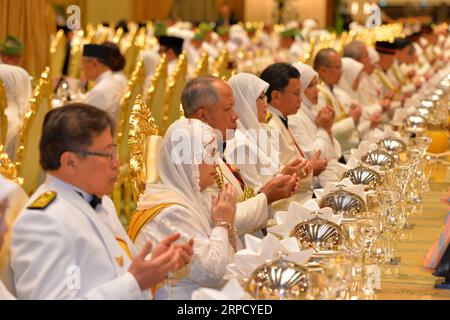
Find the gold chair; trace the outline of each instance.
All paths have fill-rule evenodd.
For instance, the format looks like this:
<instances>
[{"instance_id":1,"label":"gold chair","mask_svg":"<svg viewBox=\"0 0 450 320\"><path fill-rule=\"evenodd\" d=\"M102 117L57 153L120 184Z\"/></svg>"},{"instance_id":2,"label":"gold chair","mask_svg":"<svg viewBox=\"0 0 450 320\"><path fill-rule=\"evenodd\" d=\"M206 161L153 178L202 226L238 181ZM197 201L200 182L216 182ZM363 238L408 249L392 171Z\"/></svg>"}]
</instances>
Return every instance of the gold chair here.
<instances>
[{"instance_id":1,"label":"gold chair","mask_svg":"<svg viewBox=\"0 0 450 320\"><path fill-rule=\"evenodd\" d=\"M229 54L227 50L223 49L215 65L215 72L212 74L226 81L227 80L232 76L233 70L229 68Z\"/></svg>"},{"instance_id":2,"label":"gold chair","mask_svg":"<svg viewBox=\"0 0 450 320\"><path fill-rule=\"evenodd\" d=\"M8 125L8 121L6 113L7 105L6 89L1 79L0 80L0 143L1 145L5 145L7 133Z\"/></svg>"},{"instance_id":3,"label":"gold chair","mask_svg":"<svg viewBox=\"0 0 450 320\"><path fill-rule=\"evenodd\" d=\"M202 52L198 63L195 72L195 77L204 76L208 75L209 73L209 64L208 55L206 52Z\"/></svg>"},{"instance_id":4,"label":"gold chair","mask_svg":"<svg viewBox=\"0 0 450 320\"><path fill-rule=\"evenodd\" d=\"M161 142L161 138L158 134L158 129L152 116L150 109L140 96L136 100L130 117L129 132L129 138L128 142L131 154L129 163L130 169L130 174L133 190L133 195L136 203L144 191L146 183L156 183L159 179L157 172L157 156L159 148Z\"/></svg>"},{"instance_id":5,"label":"gold chair","mask_svg":"<svg viewBox=\"0 0 450 320\"><path fill-rule=\"evenodd\" d=\"M171 124L182 117L183 113L181 105L181 94L187 82L187 63L186 54L181 54L178 59L178 63L172 77L167 84L166 97L165 105L163 113L163 122L160 128L163 135Z\"/></svg>"},{"instance_id":6,"label":"gold chair","mask_svg":"<svg viewBox=\"0 0 450 320\"><path fill-rule=\"evenodd\" d=\"M51 78L60 77L62 74L66 52L66 43L67 41L63 30L59 30L56 35L51 45L50 50L50 62Z\"/></svg>"},{"instance_id":7,"label":"gold chair","mask_svg":"<svg viewBox=\"0 0 450 320\"><path fill-rule=\"evenodd\" d=\"M46 114L51 108L52 88L52 84L49 78L50 69L47 66L45 70L42 74L38 84L34 91L33 96L30 100L30 109L25 115L24 119L19 132L19 145L16 157L17 160L16 165L19 177L24 178L23 189L28 194L32 194L35 190L41 181L43 176L43 172L38 161L39 157L39 146L44 118Z\"/></svg>"},{"instance_id":8,"label":"gold chair","mask_svg":"<svg viewBox=\"0 0 450 320\"><path fill-rule=\"evenodd\" d=\"M167 60L165 54L162 54L160 62L152 78L152 83L148 90L147 98L146 102L149 108L157 126L162 129L165 102L165 98L166 84L168 75L167 70Z\"/></svg>"},{"instance_id":9,"label":"gold chair","mask_svg":"<svg viewBox=\"0 0 450 320\"><path fill-rule=\"evenodd\" d=\"M83 47L84 37L84 32L80 29L75 35L72 44L70 54L70 60L68 70L68 76L70 77L79 79L81 76L82 66L81 62L82 62ZM89 43L88 39L86 39L86 43Z\"/></svg>"},{"instance_id":10,"label":"gold chair","mask_svg":"<svg viewBox=\"0 0 450 320\"><path fill-rule=\"evenodd\" d=\"M9 291L14 292L13 275L10 265L10 252L11 232L12 226L16 218L28 200L28 197L21 187L24 180L17 176L17 171L15 165L8 157L4 149L3 145L0 145L0 173L6 178L14 182L18 185L17 189L8 197L9 201L7 210L5 214L6 222L9 227L9 231L4 235L4 242L0 252L0 279Z\"/></svg>"},{"instance_id":11,"label":"gold chair","mask_svg":"<svg viewBox=\"0 0 450 320\"><path fill-rule=\"evenodd\" d=\"M129 166L128 166L130 154L129 152L128 141L129 121L132 108L135 100L137 96L142 94L142 88L145 75L143 63L139 61L128 84L128 87L121 103L118 125L118 131L115 139L118 146L119 156L121 165L119 178L114 188L112 197L118 214L120 214L123 200L123 208L127 216L129 214L131 201L131 187L129 179Z\"/></svg>"},{"instance_id":12,"label":"gold chair","mask_svg":"<svg viewBox=\"0 0 450 320\"><path fill-rule=\"evenodd\" d=\"M126 63L123 71L127 76L131 75L135 67L140 51L145 47L146 39L146 28L144 27L137 31L130 37L131 41L126 45L124 56L125 54Z\"/></svg>"}]
</instances>

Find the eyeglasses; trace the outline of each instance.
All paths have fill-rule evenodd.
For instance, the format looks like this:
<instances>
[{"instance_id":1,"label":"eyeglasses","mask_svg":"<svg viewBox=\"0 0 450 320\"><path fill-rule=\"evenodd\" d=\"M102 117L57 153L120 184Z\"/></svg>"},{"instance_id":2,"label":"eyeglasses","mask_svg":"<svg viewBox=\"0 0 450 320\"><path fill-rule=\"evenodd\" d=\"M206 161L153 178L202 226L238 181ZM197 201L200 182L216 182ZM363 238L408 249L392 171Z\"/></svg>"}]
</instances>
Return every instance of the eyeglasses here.
<instances>
[{"instance_id":1,"label":"eyeglasses","mask_svg":"<svg viewBox=\"0 0 450 320\"><path fill-rule=\"evenodd\" d=\"M97 156L106 158L110 158L111 161L116 161L118 158L118 147L115 143L113 146L113 151L110 153L104 153L94 152L83 150L71 150L71 152L77 153L83 156Z\"/></svg>"}]
</instances>

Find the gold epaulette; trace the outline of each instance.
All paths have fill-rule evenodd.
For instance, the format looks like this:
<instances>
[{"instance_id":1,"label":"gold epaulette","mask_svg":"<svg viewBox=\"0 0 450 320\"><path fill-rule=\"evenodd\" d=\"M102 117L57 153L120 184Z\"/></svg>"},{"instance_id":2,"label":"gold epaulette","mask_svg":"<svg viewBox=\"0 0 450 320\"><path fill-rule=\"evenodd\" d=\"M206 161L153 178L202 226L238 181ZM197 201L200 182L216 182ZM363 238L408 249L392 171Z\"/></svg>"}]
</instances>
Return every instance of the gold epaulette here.
<instances>
[{"instance_id":1,"label":"gold epaulette","mask_svg":"<svg viewBox=\"0 0 450 320\"><path fill-rule=\"evenodd\" d=\"M39 196L32 204L27 207L27 209L36 210L42 210L49 206L56 198L57 194L55 191L47 191Z\"/></svg>"},{"instance_id":2,"label":"gold epaulette","mask_svg":"<svg viewBox=\"0 0 450 320\"><path fill-rule=\"evenodd\" d=\"M273 115L271 113L267 112L266 114L265 123L270 123L268 122L272 119Z\"/></svg>"}]
</instances>

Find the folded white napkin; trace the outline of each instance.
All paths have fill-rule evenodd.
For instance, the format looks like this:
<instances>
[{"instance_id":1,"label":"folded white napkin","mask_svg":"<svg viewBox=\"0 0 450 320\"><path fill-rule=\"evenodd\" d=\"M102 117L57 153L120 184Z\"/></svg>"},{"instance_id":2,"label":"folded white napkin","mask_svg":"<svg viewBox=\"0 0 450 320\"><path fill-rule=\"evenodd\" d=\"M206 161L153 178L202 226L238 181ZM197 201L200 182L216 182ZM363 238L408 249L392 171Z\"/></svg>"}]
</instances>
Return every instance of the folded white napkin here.
<instances>
[{"instance_id":1,"label":"folded white napkin","mask_svg":"<svg viewBox=\"0 0 450 320\"><path fill-rule=\"evenodd\" d=\"M333 210L328 207L324 208L320 208L317 202L313 198L302 205L293 201L289 206L288 211L280 211L276 213L275 218L277 225L267 229L269 233L272 233L283 238L288 237L296 225L302 222L310 220L316 217L315 212L320 212L319 218L330 221L338 225L342 222L343 216L333 214Z\"/></svg>"},{"instance_id":2,"label":"folded white napkin","mask_svg":"<svg viewBox=\"0 0 450 320\"><path fill-rule=\"evenodd\" d=\"M302 251L299 246L297 239L292 237L281 240L277 239L274 235L268 234L263 240L247 234L245 237L246 249L236 252L233 263L229 264L224 278L227 279L235 278L242 279L250 277L254 270L268 261L275 259L280 252L283 252L286 260L296 263L300 265L307 263L313 253L313 249L304 250Z\"/></svg>"},{"instance_id":3,"label":"folded white napkin","mask_svg":"<svg viewBox=\"0 0 450 320\"><path fill-rule=\"evenodd\" d=\"M375 142L366 140L362 140L357 149L353 148L352 148L350 152L350 159L353 158L358 159L356 160L361 160L363 156L372 151L377 149L378 147Z\"/></svg>"},{"instance_id":4,"label":"folded white napkin","mask_svg":"<svg viewBox=\"0 0 450 320\"><path fill-rule=\"evenodd\" d=\"M244 290L237 279L231 279L224 287L222 290L218 290L207 288L202 288L197 290L192 293L191 299L194 300L253 300L250 294L245 291Z\"/></svg>"},{"instance_id":5,"label":"folded white napkin","mask_svg":"<svg viewBox=\"0 0 450 320\"><path fill-rule=\"evenodd\" d=\"M319 200L330 193L339 190L340 186L344 186L343 190L353 193L359 196L366 202L366 195L364 189L364 185L355 185L347 178L345 178L339 182L329 182L326 184L324 189L318 189L314 190L314 192Z\"/></svg>"}]
</instances>

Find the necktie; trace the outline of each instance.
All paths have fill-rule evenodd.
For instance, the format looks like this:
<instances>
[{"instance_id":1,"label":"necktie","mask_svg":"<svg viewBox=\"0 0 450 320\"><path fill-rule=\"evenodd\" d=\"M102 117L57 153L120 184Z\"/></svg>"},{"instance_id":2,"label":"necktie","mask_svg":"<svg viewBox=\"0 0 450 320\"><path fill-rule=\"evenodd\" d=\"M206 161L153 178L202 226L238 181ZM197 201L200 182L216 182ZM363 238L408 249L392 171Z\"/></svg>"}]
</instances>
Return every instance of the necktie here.
<instances>
[{"instance_id":1,"label":"necktie","mask_svg":"<svg viewBox=\"0 0 450 320\"><path fill-rule=\"evenodd\" d=\"M102 199L101 199L94 195L90 202L89 203L94 210L96 209L97 205L102 204Z\"/></svg>"},{"instance_id":2,"label":"necktie","mask_svg":"<svg viewBox=\"0 0 450 320\"><path fill-rule=\"evenodd\" d=\"M285 126L287 129L288 127L288 119L286 118L280 117L280 119Z\"/></svg>"}]
</instances>

